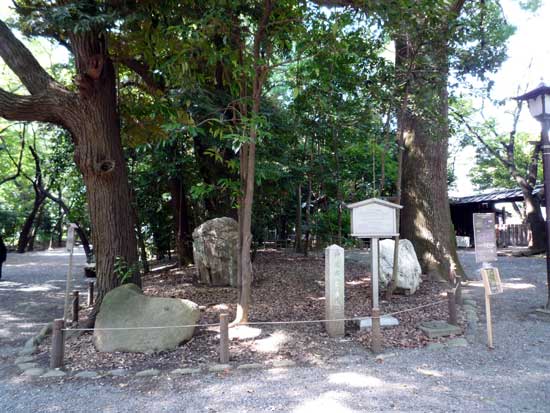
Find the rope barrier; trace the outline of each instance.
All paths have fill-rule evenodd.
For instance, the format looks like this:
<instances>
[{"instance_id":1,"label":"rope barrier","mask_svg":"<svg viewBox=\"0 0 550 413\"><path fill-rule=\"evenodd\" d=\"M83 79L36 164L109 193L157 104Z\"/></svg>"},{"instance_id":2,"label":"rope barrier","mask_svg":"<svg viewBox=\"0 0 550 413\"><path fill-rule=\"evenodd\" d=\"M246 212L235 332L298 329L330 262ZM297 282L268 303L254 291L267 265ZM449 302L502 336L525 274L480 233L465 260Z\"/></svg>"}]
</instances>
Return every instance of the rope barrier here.
<instances>
[{"instance_id":1,"label":"rope barrier","mask_svg":"<svg viewBox=\"0 0 550 413\"><path fill-rule=\"evenodd\" d=\"M172 326L128 327L116 327L94 328L84 328L64 329L61 331L105 331L128 330L138 330L161 329L189 328L192 327L219 327L221 323L216 323L212 324L202 324L186 325ZM363 316L361 317L356 317L337 319L298 320L296 321L265 321L249 322L238 324L240 326L266 325L301 324L307 324L344 321L356 321L363 320L369 316ZM415 307L381 315L380 318L387 316L391 316L424 308L441 304L448 301L445 299Z\"/></svg>"}]
</instances>

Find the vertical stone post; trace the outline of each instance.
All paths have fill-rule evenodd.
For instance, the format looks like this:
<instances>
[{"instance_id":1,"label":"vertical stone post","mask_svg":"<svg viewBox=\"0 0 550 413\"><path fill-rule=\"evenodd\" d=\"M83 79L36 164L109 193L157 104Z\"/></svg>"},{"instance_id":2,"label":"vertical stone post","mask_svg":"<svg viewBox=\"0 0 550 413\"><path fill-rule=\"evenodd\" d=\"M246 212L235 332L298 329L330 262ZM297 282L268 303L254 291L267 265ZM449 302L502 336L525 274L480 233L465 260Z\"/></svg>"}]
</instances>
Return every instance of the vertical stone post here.
<instances>
[{"instance_id":1,"label":"vertical stone post","mask_svg":"<svg viewBox=\"0 0 550 413\"><path fill-rule=\"evenodd\" d=\"M222 313L224 314L220 314L220 348L219 346L220 363L225 364L229 362L230 355L229 354L229 336L228 325L229 323L228 314Z\"/></svg>"},{"instance_id":2,"label":"vertical stone post","mask_svg":"<svg viewBox=\"0 0 550 413\"><path fill-rule=\"evenodd\" d=\"M448 323L454 325L458 325L457 318L456 300L454 290L450 289L452 290L447 291L448 304L449 314Z\"/></svg>"},{"instance_id":3,"label":"vertical stone post","mask_svg":"<svg viewBox=\"0 0 550 413\"><path fill-rule=\"evenodd\" d=\"M344 249L336 245L332 245L325 249L325 319L330 320L341 320L345 317L344 304L345 300L344 285ZM331 337L343 336L345 333L345 321L326 321L325 326L328 335Z\"/></svg>"}]
</instances>

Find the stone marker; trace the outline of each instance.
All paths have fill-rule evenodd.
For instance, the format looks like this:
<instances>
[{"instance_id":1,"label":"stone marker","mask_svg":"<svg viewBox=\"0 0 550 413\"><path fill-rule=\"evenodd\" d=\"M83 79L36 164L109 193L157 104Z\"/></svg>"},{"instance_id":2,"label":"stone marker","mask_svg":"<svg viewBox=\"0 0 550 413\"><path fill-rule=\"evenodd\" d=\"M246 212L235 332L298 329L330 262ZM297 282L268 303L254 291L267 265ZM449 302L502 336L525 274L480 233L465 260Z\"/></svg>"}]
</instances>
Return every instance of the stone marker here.
<instances>
[{"instance_id":1,"label":"stone marker","mask_svg":"<svg viewBox=\"0 0 550 413\"><path fill-rule=\"evenodd\" d=\"M336 319L343 319L345 315L344 308L344 249L336 245L332 245L325 249L325 319L329 320ZM328 335L331 337L343 336L345 332L345 321L326 321L325 326Z\"/></svg>"},{"instance_id":2,"label":"stone marker","mask_svg":"<svg viewBox=\"0 0 550 413\"><path fill-rule=\"evenodd\" d=\"M134 284L126 284L110 291L103 300L96 321L93 339L96 349L101 352L125 351L130 352L144 352L168 350L174 349L182 342L190 339L193 335L194 327L176 328L127 329L101 330L105 328L168 327L196 324L201 316L198 305L188 300L145 296L139 287Z\"/></svg>"},{"instance_id":3,"label":"stone marker","mask_svg":"<svg viewBox=\"0 0 550 413\"><path fill-rule=\"evenodd\" d=\"M459 334L462 332L461 328L447 323L446 321L438 320L432 321L425 321L419 324L418 328L423 332L430 338L434 338L448 336L455 334Z\"/></svg>"},{"instance_id":4,"label":"stone marker","mask_svg":"<svg viewBox=\"0 0 550 413\"><path fill-rule=\"evenodd\" d=\"M385 315L380 317L380 321L381 327L391 327L399 325L399 320L396 318L392 316L388 315ZM372 327L372 319L373 318L369 317L361 320L358 320L358 325L359 323L360 330L370 330Z\"/></svg>"},{"instance_id":5,"label":"stone marker","mask_svg":"<svg viewBox=\"0 0 550 413\"><path fill-rule=\"evenodd\" d=\"M238 234L238 223L234 219L227 217L211 219L203 223L193 231L193 255L195 264L200 282L212 286L237 286L238 256L238 247L239 243Z\"/></svg>"}]
</instances>

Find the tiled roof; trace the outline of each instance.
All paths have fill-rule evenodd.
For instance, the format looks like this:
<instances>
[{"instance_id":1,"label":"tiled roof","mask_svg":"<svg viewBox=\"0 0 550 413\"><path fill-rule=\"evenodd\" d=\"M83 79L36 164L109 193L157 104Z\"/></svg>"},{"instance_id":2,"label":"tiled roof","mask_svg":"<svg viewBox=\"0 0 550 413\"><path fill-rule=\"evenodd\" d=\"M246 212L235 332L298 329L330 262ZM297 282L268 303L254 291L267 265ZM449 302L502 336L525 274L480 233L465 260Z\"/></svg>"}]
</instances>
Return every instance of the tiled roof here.
<instances>
[{"instance_id":1,"label":"tiled roof","mask_svg":"<svg viewBox=\"0 0 550 413\"><path fill-rule=\"evenodd\" d=\"M519 201L523 200L523 195L521 189L517 188L518 189L506 189L496 190L489 192L483 194L457 198L450 198L450 204L456 205L459 204L478 203L493 202L506 202ZM543 188L543 185L537 185L533 191L533 194L536 195L540 193Z\"/></svg>"}]
</instances>

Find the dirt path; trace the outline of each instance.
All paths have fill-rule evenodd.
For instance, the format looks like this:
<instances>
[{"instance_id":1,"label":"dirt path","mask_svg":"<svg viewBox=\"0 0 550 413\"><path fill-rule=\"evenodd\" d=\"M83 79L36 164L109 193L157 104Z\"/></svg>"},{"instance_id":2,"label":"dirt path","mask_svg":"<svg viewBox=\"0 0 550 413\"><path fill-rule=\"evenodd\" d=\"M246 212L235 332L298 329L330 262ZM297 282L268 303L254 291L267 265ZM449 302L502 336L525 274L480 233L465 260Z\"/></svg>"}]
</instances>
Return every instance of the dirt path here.
<instances>
[{"instance_id":1,"label":"dirt path","mask_svg":"<svg viewBox=\"0 0 550 413\"><path fill-rule=\"evenodd\" d=\"M478 301L480 321L476 338L468 347L393 351L381 361L369 356L312 367L247 371L231 371L218 374L203 373L187 377L162 375L158 377L52 381L26 379L19 376L0 377L0 410L13 412L88 411L108 411L125 412L144 411L233 412L341 412L396 411L515 412L520 411L539 412L550 411L550 323L532 316L532 310L545 303L546 292L544 260L533 258L503 258L498 263L506 291L495 299L493 310L496 349L490 352L486 346L481 282L473 282L466 290ZM65 272L45 256L46 268L31 259L18 268L16 262L7 271L7 281L0 283L0 311L3 331L36 332L37 328L26 325L49 320L61 306L62 298L60 286ZM468 251L460 254L466 270L473 274L476 269L473 254ZM29 314L25 307L18 307L22 300L29 300L36 305ZM23 335L16 342L0 338L2 347L24 341ZM39 275L45 273L44 268L50 269L52 276ZM41 310L51 305L51 313ZM3 284L18 281L21 285ZM20 273L21 279L12 278Z\"/></svg>"},{"instance_id":2,"label":"dirt path","mask_svg":"<svg viewBox=\"0 0 550 413\"><path fill-rule=\"evenodd\" d=\"M68 253L62 249L21 254L9 253L3 268L3 276L0 282L0 377L7 367L5 366L7 359L13 358L18 349L31 336L35 335L40 329L42 324L63 316L63 304L69 258ZM78 287L83 285L82 268L85 263L85 255L81 249L76 249L74 256L74 272Z\"/></svg>"}]
</instances>

